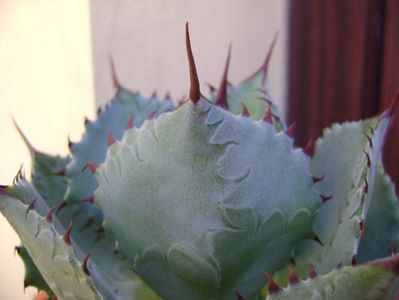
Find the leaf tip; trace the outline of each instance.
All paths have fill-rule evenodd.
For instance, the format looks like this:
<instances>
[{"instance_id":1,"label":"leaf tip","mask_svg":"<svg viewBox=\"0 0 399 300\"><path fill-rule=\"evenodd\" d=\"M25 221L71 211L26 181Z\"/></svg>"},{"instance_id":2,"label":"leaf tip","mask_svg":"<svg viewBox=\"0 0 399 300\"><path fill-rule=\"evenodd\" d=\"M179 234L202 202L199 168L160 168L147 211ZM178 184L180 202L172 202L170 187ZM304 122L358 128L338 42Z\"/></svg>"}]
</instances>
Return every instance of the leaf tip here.
<instances>
[{"instance_id":1,"label":"leaf tip","mask_svg":"<svg viewBox=\"0 0 399 300\"><path fill-rule=\"evenodd\" d=\"M189 25L187 21L186 23L186 47L189 66L190 78L190 91L189 96L193 104L197 104L200 98L200 86L194 58L192 51L190 38L189 27Z\"/></svg>"},{"instance_id":2,"label":"leaf tip","mask_svg":"<svg viewBox=\"0 0 399 300\"><path fill-rule=\"evenodd\" d=\"M228 83L227 79L230 62L231 52L231 43L229 46L228 53L222 78L219 88L217 92L217 97L215 103L217 105L221 107L226 108L228 107L227 96L227 89Z\"/></svg>"}]
</instances>

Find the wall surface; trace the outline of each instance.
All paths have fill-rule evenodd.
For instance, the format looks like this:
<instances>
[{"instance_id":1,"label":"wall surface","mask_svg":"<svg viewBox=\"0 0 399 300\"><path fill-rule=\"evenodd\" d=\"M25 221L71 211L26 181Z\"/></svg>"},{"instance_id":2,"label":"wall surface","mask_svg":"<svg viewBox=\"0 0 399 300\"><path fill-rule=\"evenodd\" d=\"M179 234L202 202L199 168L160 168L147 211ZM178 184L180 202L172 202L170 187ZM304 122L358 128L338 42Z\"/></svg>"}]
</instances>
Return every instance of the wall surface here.
<instances>
[{"instance_id":1,"label":"wall surface","mask_svg":"<svg viewBox=\"0 0 399 300\"><path fill-rule=\"evenodd\" d=\"M101 0L86 1L78 0L0 0L0 155L2 159L0 170L0 184L10 184L22 162L28 174L30 166L29 154L12 124L12 114L35 147L52 154L67 154L67 135L74 141L79 140L83 127L83 116L94 117L94 107L106 103L114 94L110 72L109 53L113 57L120 80L127 87L149 94L155 89L162 95L169 92L178 99L188 92L188 76L184 38L184 23L190 21L192 43L201 82L218 85L223 70L229 43L233 44L230 82L237 83L258 68L263 61L276 31L280 31L279 41L275 49L270 68L270 81L279 106L284 109L286 38L286 0L227 0L211 1L179 0L169 1L159 0L115 1ZM13 247L19 244L18 238L4 218L0 215L0 299L32 299L34 289L28 289L23 294L23 272L21 260L13 255ZM202 91L207 94L205 84Z\"/></svg>"},{"instance_id":2,"label":"wall surface","mask_svg":"<svg viewBox=\"0 0 399 300\"><path fill-rule=\"evenodd\" d=\"M12 123L11 114L15 118L35 147L53 154L67 154L67 138L70 133L73 139L78 139L83 129L83 118L85 114L94 115L89 15L88 3L80 0L0 0L0 155L1 159L0 176L0 184L10 184L22 162L28 174L30 162L29 154ZM19 240L4 218L0 215L0 299L32 299L34 290L30 288L23 292L23 269L21 260L14 255L13 247L19 244Z\"/></svg>"},{"instance_id":3,"label":"wall surface","mask_svg":"<svg viewBox=\"0 0 399 300\"><path fill-rule=\"evenodd\" d=\"M97 0L91 2L91 16L96 104L102 104L109 100L114 94L110 71L109 54L113 57L118 75L122 84L130 89L150 95L156 89L161 96L169 92L176 98L181 98L188 91L188 74L184 35L185 22L189 21L193 48L200 80L203 85L202 91L206 96L208 92L204 82L218 86L221 78L227 54L228 47L232 42L232 54L230 72L230 82L238 83L256 70L264 60L275 33L279 30L279 37L272 59L270 69L270 81L273 93L280 108L284 109L285 88L287 0L201 0L177 0L171 1L155 0L149 1Z\"/></svg>"}]
</instances>

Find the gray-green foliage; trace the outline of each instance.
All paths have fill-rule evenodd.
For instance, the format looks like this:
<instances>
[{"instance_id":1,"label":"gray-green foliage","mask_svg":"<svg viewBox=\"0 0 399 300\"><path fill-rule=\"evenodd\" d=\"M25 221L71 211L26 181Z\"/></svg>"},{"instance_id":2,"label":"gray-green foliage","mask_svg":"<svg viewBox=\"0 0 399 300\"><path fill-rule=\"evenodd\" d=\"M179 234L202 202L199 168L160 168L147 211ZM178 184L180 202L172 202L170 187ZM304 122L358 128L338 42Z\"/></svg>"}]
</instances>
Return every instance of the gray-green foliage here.
<instances>
[{"instance_id":1,"label":"gray-green foliage","mask_svg":"<svg viewBox=\"0 0 399 300\"><path fill-rule=\"evenodd\" d=\"M315 156L309 157L301 148L296 148L271 98L267 80L267 70L271 49L262 67L239 85L232 85L227 78L228 61L219 90L213 92L210 102L203 96L188 101L176 108L171 99L160 100L155 97L144 97L119 86L115 98L99 112L96 120L86 122L86 132L80 142L70 145L71 157L51 156L36 150L26 139L33 161L32 185L19 171L12 186L0 187L0 209L20 236L23 246L19 248L26 265L26 284L35 286L62 299L206 299L258 299L266 281L269 287L268 299L380 299L390 293L399 268L398 255L374 262L368 262L394 252L398 242L399 210L393 184L383 170L380 159L382 146L394 106L390 106L382 115L363 121L332 125L316 143ZM296 274L288 272L287 265L295 264ZM307 273L311 264L320 275ZM355 260L368 264L357 266L350 266ZM195 70L190 60L191 76L196 78Z\"/></svg>"}]
</instances>

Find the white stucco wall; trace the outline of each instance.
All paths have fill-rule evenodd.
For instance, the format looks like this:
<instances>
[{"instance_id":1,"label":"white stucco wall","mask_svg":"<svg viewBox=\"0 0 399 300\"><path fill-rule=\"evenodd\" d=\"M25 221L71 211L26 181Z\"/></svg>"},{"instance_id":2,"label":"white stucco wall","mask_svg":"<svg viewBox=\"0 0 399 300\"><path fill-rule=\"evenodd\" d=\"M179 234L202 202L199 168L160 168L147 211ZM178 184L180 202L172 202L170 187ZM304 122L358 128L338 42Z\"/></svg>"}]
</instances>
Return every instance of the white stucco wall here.
<instances>
[{"instance_id":1,"label":"white stucco wall","mask_svg":"<svg viewBox=\"0 0 399 300\"><path fill-rule=\"evenodd\" d=\"M91 3L91 15L95 86L96 99L98 104L104 103L112 97L114 90L112 85L108 55L112 54L121 83L133 90L139 90L145 94L150 94L156 89L161 96L170 91L173 96L179 98L188 92L188 75L184 36L185 22L189 21L194 54L201 83L211 83L218 86L223 71L229 44L232 43L232 54L230 72L230 81L237 83L255 71L263 61L274 36L279 30L279 38L271 61L270 72L271 87L279 106L284 110L286 59L286 46L287 0L176 0L172 1L156 0L146 1L98 0ZM207 87L203 85L203 94L207 93Z\"/></svg>"},{"instance_id":2,"label":"white stucco wall","mask_svg":"<svg viewBox=\"0 0 399 300\"><path fill-rule=\"evenodd\" d=\"M0 0L0 168L0 184L10 184L22 162L28 174L30 163L29 153L12 125L11 114L16 119L36 148L54 154L67 154L67 138L70 133L74 139L79 138L83 128L83 118L85 114L93 116L94 106L89 16L89 2L78 0ZM4 218L0 215L0 299L32 299L34 289L27 289L25 295L23 291L23 269L21 260L13 253L14 246L19 245L18 238Z\"/></svg>"}]
</instances>

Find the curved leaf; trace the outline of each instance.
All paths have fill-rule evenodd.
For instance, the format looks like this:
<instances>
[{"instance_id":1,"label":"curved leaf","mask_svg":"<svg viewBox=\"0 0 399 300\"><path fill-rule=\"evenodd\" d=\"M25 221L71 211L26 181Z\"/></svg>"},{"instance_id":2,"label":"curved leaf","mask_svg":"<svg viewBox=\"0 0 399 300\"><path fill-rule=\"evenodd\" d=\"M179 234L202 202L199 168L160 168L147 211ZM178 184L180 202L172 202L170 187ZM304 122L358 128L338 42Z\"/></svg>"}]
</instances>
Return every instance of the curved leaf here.
<instances>
[{"instance_id":1,"label":"curved leaf","mask_svg":"<svg viewBox=\"0 0 399 300\"><path fill-rule=\"evenodd\" d=\"M323 276L319 276L294 284L268 295L265 300L273 300L308 299L317 300L321 299L336 300L348 300L352 299L363 300L372 300L387 299L391 295L394 282L398 275L399 265L399 256L394 256L383 260L375 261L366 265L344 267L330 272Z\"/></svg>"},{"instance_id":2,"label":"curved leaf","mask_svg":"<svg viewBox=\"0 0 399 300\"><path fill-rule=\"evenodd\" d=\"M357 256L359 262L365 262L370 260L384 257L391 252L395 252L398 246L399 230L399 206L398 199L395 192L395 188L391 180L385 173L381 166L379 167L376 179L375 187L371 195L370 207L366 219L364 232L360 240Z\"/></svg>"},{"instance_id":3,"label":"curved leaf","mask_svg":"<svg viewBox=\"0 0 399 300\"><path fill-rule=\"evenodd\" d=\"M62 237L57 232L51 223L49 223L34 210L30 209L29 205L23 203L14 198L0 193L0 210L17 232L22 241L36 265L40 270L43 277L54 293L61 299L102 299L95 287L92 278L86 274L81 265L82 264L76 257L72 248L66 244Z\"/></svg>"}]
</instances>

